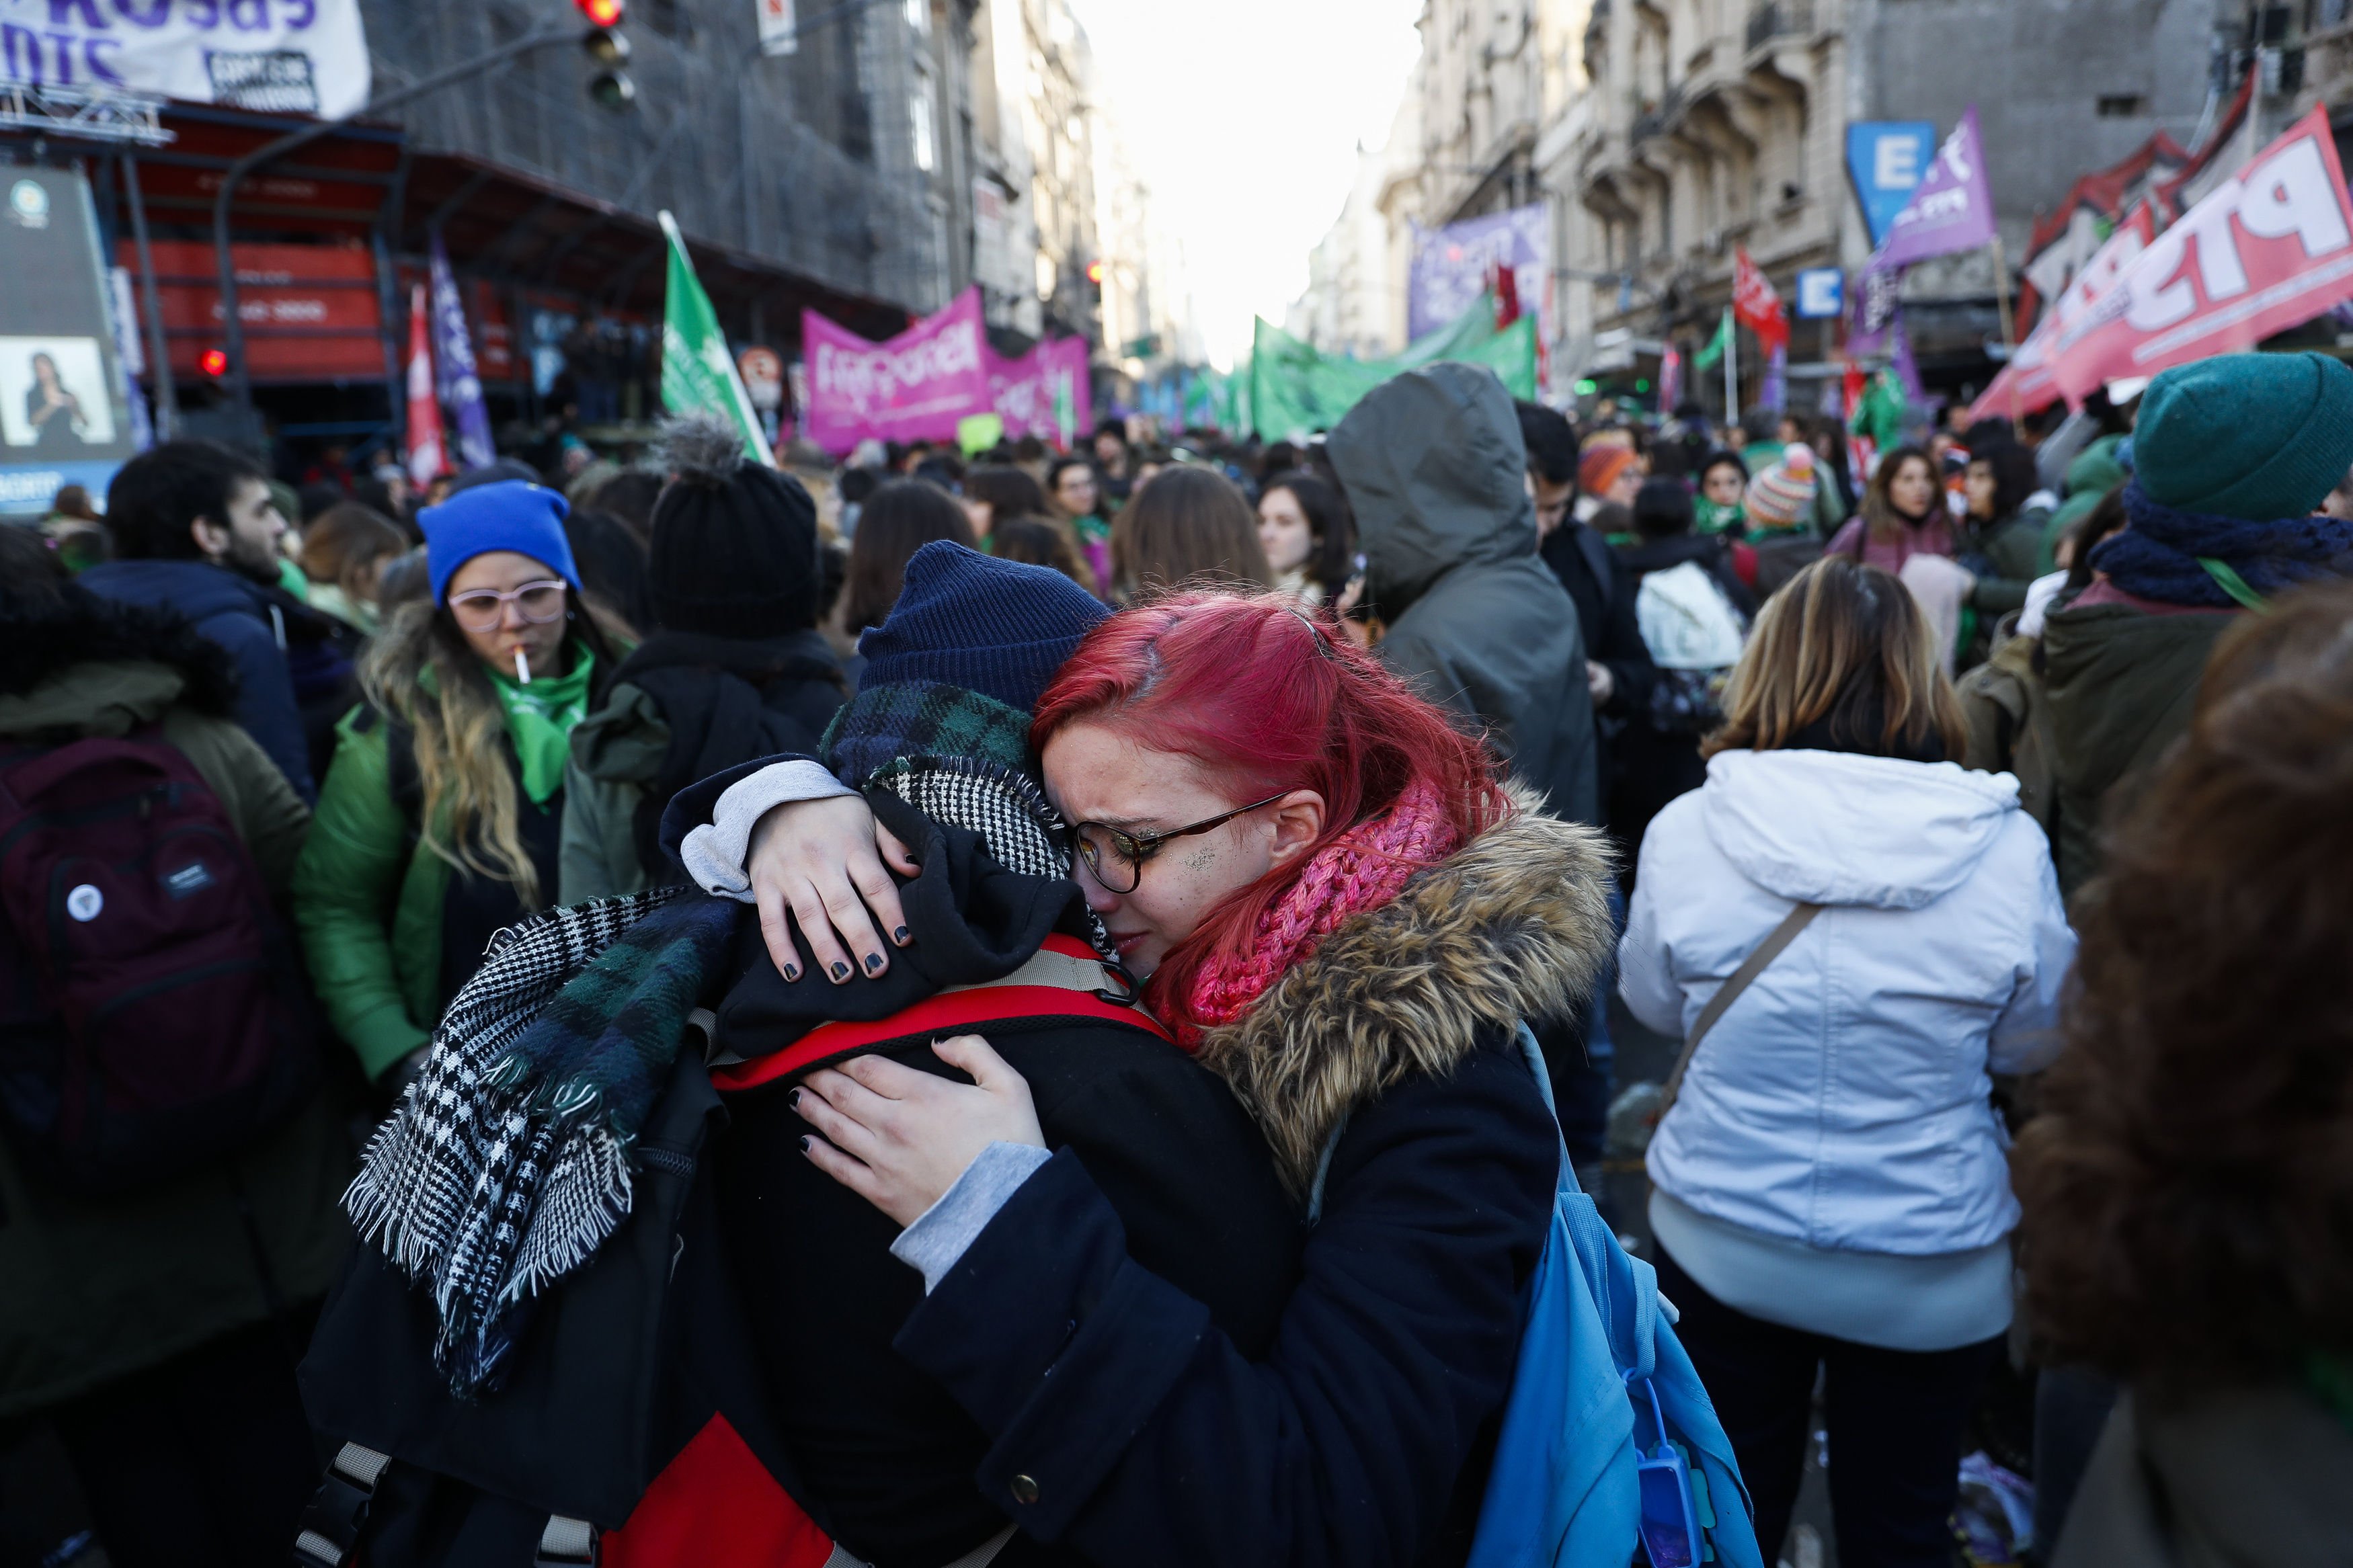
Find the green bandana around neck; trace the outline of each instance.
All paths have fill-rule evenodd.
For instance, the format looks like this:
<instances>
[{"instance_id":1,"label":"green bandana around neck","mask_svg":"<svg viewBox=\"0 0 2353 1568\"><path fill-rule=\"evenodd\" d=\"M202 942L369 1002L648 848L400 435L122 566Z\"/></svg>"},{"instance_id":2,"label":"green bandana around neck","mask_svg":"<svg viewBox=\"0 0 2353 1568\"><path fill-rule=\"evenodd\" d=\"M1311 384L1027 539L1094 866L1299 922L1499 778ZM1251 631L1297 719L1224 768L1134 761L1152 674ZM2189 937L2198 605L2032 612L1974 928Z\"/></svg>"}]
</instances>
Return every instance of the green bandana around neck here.
<instances>
[{"instance_id":1,"label":"green bandana around neck","mask_svg":"<svg viewBox=\"0 0 2353 1568\"><path fill-rule=\"evenodd\" d=\"M586 716L588 693L595 665L594 653L575 641L572 644L570 668L565 675L535 678L527 685L515 682L512 672L484 664L504 710L507 729L517 753L524 791L534 805L543 806L562 786L572 730Z\"/></svg>"},{"instance_id":2,"label":"green bandana around neck","mask_svg":"<svg viewBox=\"0 0 2353 1568\"><path fill-rule=\"evenodd\" d=\"M1721 533L1743 521L1743 509L1740 503L1725 504L1715 502L1702 495L1694 498L1695 527L1699 532L1710 534Z\"/></svg>"}]
</instances>

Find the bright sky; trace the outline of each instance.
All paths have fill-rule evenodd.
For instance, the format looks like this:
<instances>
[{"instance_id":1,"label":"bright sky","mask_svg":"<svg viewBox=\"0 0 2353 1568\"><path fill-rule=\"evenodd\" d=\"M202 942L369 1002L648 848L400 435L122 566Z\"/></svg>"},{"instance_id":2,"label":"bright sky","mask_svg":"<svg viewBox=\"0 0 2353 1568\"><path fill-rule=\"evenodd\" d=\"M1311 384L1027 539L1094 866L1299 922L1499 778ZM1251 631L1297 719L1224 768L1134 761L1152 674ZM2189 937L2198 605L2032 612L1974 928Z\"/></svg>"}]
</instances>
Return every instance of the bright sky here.
<instances>
[{"instance_id":1,"label":"bright sky","mask_svg":"<svg viewBox=\"0 0 2353 1568\"><path fill-rule=\"evenodd\" d=\"M1092 44L1101 91L1149 191L1154 228L1182 237L1202 328L1212 361L1226 367L1248 350L1253 314L1276 321L1306 285L1308 252L1335 221L1355 176L1356 143L1382 144L1419 46L1414 24L1423 0L1071 0Z\"/></svg>"}]
</instances>

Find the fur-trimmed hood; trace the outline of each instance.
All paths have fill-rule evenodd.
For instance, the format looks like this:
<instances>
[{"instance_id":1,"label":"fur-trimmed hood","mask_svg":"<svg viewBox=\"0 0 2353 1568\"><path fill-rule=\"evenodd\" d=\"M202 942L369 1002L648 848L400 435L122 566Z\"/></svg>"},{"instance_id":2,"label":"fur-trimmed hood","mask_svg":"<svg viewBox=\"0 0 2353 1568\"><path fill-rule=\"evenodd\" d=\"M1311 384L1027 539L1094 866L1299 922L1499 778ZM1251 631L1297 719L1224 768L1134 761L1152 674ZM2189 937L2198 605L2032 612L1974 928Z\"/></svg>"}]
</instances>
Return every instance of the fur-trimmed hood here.
<instances>
[{"instance_id":1,"label":"fur-trimmed hood","mask_svg":"<svg viewBox=\"0 0 2353 1568\"><path fill-rule=\"evenodd\" d=\"M82 666L139 664L164 667L180 679L176 702L216 717L232 717L238 689L236 668L227 651L200 634L186 618L174 611L105 598L69 582L54 595L13 593L0 608L0 700L26 699Z\"/></svg>"},{"instance_id":2,"label":"fur-trimmed hood","mask_svg":"<svg viewBox=\"0 0 2353 1568\"><path fill-rule=\"evenodd\" d=\"M1198 1058L1225 1078L1258 1120L1294 1191L1307 1190L1328 1137L1349 1113L1414 1073L1445 1074L1471 1052L1483 1033L1525 1020L1564 1016L1588 994L1615 942L1607 894L1614 872L1610 852L1599 830L1544 815L1532 793L1514 789L1514 812L1440 865L1415 878L1394 901L1347 921L1239 1020L1204 1033Z\"/></svg>"}]
</instances>

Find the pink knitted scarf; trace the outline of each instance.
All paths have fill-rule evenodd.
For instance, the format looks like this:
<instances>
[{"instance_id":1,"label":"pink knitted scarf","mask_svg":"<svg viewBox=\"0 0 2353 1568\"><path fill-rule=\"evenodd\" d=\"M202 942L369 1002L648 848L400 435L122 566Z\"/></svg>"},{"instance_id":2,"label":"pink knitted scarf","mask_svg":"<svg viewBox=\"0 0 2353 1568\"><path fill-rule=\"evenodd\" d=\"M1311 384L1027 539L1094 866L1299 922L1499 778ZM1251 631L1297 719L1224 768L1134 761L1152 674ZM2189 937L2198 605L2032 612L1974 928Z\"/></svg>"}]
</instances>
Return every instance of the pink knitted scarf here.
<instances>
[{"instance_id":1,"label":"pink knitted scarf","mask_svg":"<svg viewBox=\"0 0 2353 1568\"><path fill-rule=\"evenodd\" d=\"M1452 854L1459 841L1435 788L1417 781L1386 812L1350 829L1313 857L1290 887L1263 910L1247 952L1208 958L1195 974L1176 1032L1188 1049L1197 1044L1202 1029L1232 1022L1245 1013L1277 979L1310 956L1325 938L1351 917L1393 901L1411 876Z\"/></svg>"}]
</instances>

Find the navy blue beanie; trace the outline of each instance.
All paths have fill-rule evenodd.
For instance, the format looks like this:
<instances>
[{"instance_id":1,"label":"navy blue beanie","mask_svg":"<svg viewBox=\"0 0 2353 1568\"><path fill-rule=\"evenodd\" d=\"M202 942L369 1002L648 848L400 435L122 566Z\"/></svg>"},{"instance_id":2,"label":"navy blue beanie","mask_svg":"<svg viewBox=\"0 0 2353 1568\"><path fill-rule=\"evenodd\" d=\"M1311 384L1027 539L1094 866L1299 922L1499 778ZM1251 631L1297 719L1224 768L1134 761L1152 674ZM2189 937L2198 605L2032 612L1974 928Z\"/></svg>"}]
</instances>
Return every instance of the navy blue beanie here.
<instances>
[{"instance_id":1,"label":"navy blue beanie","mask_svg":"<svg viewBox=\"0 0 2353 1568\"><path fill-rule=\"evenodd\" d=\"M1087 631L1109 615L1104 605L1059 571L1000 560L949 542L936 541L921 547L908 562L900 595L881 625L866 632L860 646L868 661L860 685L929 681L979 693L1025 713L1033 710L1048 684Z\"/></svg>"},{"instance_id":2,"label":"navy blue beanie","mask_svg":"<svg viewBox=\"0 0 2353 1568\"><path fill-rule=\"evenodd\" d=\"M426 537L428 574L434 604L444 604L448 578L469 560L494 551L512 551L542 562L576 589L582 585L564 525L570 508L563 495L552 489L521 480L505 480L462 489L439 505L421 510L417 520Z\"/></svg>"}]
</instances>

